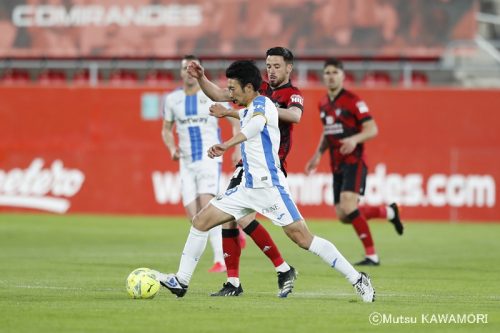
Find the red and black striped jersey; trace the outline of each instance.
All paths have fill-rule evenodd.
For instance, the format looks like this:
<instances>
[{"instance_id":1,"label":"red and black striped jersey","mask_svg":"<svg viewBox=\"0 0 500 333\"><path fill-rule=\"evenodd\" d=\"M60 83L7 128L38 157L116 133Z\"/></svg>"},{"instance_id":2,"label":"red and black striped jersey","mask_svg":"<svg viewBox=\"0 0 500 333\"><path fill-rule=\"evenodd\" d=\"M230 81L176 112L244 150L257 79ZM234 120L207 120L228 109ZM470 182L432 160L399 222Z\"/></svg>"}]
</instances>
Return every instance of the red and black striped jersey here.
<instances>
[{"instance_id":1,"label":"red and black striped jersey","mask_svg":"<svg viewBox=\"0 0 500 333\"><path fill-rule=\"evenodd\" d=\"M357 134L362 131L362 124L366 121L371 120L372 116L365 102L356 95L348 90L342 89L336 97L332 100L329 98L328 94L321 99L319 103L319 108L320 116L324 129L324 136L327 142L330 153L330 161L332 172L336 172L342 163L353 164L365 160L364 144L358 144L353 152L347 155L340 154L341 139Z\"/></svg>"},{"instance_id":2,"label":"red and black striped jersey","mask_svg":"<svg viewBox=\"0 0 500 333\"><path fill-rule=\"evenodd\" d=\"M273 89L268 82L263 81L259 91L263 95L271 99L275 103L276 107L288 109L293 106L297 107L303 111L303 98L300 90L296 87L292 86L291 82ZM280 138L280 142L279 157L284 167L286 167L286 158L292 146L292 140L293 124L291 123L280 121L279 120Z\"/></svg>"}]
</instances>

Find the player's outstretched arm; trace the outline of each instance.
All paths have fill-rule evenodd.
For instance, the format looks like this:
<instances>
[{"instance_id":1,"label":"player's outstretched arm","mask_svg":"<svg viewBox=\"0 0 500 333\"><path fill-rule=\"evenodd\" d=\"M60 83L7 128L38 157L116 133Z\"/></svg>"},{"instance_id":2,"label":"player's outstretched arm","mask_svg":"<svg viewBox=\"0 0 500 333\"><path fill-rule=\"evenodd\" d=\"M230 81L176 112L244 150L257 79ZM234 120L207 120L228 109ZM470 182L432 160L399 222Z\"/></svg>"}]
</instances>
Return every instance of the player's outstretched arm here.
<instances>
[{"instance_id":1,"label":"player's outstretched arm","mask_svg":"<svg viewBox=\"0 0 500 333\"><path fill-rule=\"evenodd\" d=\"M211 159L216 157L221 156L230 148L238 144L247 140L246 136L240 132L227 141L223 143L214 145L208 149L208 155Z\"/></svg>"},{"instance_id":2,"label":"player's outstretched arm","mask_svg":"<svg viewBox=\"0 0 500 333\"><path fill-rule=\"evenodd\" d=\"M218 103L214 103L209 109L210 115L219 118L227 117L231 117L236 119L240 119L239 116L239 111L237 110L225 108L224 106Z\"/></svg>"},{"instance_id":3,"label":"player's outstretched arm","mask_svg":"<svg viewBox=\"0 0 500 333\"><path fill-rule=\"evenodd\" d=\"M299 108L295 106L291 106L290 108L278 108L278 116L280 121L283 121L291 123L299 123L302 115L302 110Z\"/></svg>"},{"instance_id":4,"label":"player's outstretched arm","mask_svg":"<svg viewBox=\"0 0 500 333\"><path fill-rule=\"evenodd\" d=\"M228 89L221 88L207 78L204 72L204 68L198 63L193 61L188 64L187 71L190 76L196 78L202 90L210 99L214 101L219 102L231 101Z\"/></svg>"}]
</instances>

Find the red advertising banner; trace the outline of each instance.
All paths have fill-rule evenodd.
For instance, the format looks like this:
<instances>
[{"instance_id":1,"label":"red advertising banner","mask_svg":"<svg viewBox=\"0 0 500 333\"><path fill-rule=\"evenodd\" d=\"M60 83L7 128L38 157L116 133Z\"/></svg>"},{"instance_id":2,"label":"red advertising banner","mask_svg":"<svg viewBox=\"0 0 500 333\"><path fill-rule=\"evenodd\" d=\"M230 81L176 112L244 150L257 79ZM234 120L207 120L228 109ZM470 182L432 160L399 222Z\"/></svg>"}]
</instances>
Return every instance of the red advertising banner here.
<instances>
[{"instance_id":1,"label":"red advertising banner","mask_svg":"<svg viewBox=\"0 0 500 333\"><path fill-rule=\"evenodd\" d=\"M161 139L161 119L160 106L164 91L151 89L77 88L3 87L0 92L0 211L23 210L62 213L172 214L184 215L180 195L180 181L177 163L171 161ZM500 205L496 200L499 193L497 183L500 179L500 139L496 127L500 122L500 90L425 89L419 90L389 89L355 89L368 104L379 126L379 136L367 144L369 174L365 202L372 204L400 202L406 219L433 219L457 221L500 221ZM320 89L305 89L305 110L301 123L295 127L293 147L288 159L289 183L294 197L304 217L333 218L331 177L326 153L316 174L306 176L303 172L305 164L315 149L322 131L317 104L324 91ZM231 132L225 121L220 121L223 137L229 138ZM227 177L231 174L230 157L226 156L223 169Z\"/></svg>"},{"instance_id":2,"label":"red advertising banner","mask_svg":"<svg viewBox=\"0 0 500 333\"><path fill-rule=\"evenodd\" d=\"M165 0L154 1L78 0L52 1L36 0L0 1L0 57L177 57L193 53L203 57L261 57L266 49L279 45L291 48L299 57L352 56L382 56L439 57L448 43L454 40L472 40L477 30L474 17L477 6L476 0L442 0L430 1L388 0L198 0L183 1Z\"/></svg>"}]
</instances>

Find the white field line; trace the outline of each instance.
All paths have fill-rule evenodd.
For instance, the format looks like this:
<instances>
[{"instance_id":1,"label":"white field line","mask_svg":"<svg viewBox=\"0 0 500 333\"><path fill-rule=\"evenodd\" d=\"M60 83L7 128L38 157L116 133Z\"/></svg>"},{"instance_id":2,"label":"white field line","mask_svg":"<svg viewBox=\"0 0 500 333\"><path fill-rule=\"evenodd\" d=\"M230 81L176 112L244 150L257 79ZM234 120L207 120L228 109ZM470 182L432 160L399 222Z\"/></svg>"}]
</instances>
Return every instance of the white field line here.
<instances>
[{"instance_id":1,"label":"white field line","mask_svg":"<svg viewBox=\"0 0 500 333\"><path fill-rule=\"evenodd\" d=\"M402 297L407 298L421 298L444 299L456 299L471 298L475 300L500 300L500 295L445 295L425 294L391 293L383 293L377 292L377 297L392 298L398 298ZM93 292L116 291L123 291L125 288L89 288L67 287L43 285L9 285L7 281L0 280L0 288L5 287L23 289L43 289L58 290L81 291ZM349 293L327 292L313 292L301 291L299 292L295 292L291 295L295 298L330 297L351 297L355 296L355 292ZM275 292L263 292L253 291L248 294L264 295L273 294Z\"/></svg>"}]
</instances>

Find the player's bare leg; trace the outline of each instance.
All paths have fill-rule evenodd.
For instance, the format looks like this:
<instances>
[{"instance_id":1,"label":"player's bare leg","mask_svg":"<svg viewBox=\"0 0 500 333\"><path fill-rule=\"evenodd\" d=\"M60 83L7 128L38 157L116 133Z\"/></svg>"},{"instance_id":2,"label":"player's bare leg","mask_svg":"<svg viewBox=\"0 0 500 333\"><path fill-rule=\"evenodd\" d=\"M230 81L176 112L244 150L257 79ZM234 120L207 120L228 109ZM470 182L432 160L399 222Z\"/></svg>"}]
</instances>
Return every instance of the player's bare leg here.
<instances>
[{"instance_id":1,"label":"player's bare leg","mask_svg":"<svg viewBox=\"0 0 500 333\"><path fill-rule=\"evenodd\" d=\"M205 249L210 229L233 219L233 217L210 204L208 204L193 218L192 225L183 250L177 274L159 274L159 278L161 285L165 287L178 297L183 297L187 291L189 283L201 256Z\"/></svg>"},{"instance_id":2,"label":"player's bare leg","mask_svg":"<svg viewBox=\"0 0 500 333\"><path fill-rule=\"evenodd\" d=\"M327 264L335 269L345 276L347 280L351 283L364 302L373 302L375 299L375 292L372 286L369 278L365 273L359 272L348 262L332 243L325 239L311 234L304 220L300 220L288 225L283 228L288 237L294 241L298 245L302 248L307 250L321 257Z\"/></svg>"},{"instance_id":3,"label":"player's bare leg","mask_svg":"<svg viewBox=\"0 0 500 333\"><path fill-rule=\"evenodd\" d=\"M235 223L234 221L223 224L223 242L224 258L227 269L227 283L224 283L221 290L210 295L213 296L239 296L243 291L239 277L239 266L241 251L238 224L247 233L266 256L270 259L274 266L278 276L279 297L286 297L292 291L297 275L297 271L286 263L270 235L264 227L255 219L257 213L252 213L240 219Z\"/></svg>"}]
</instances>

